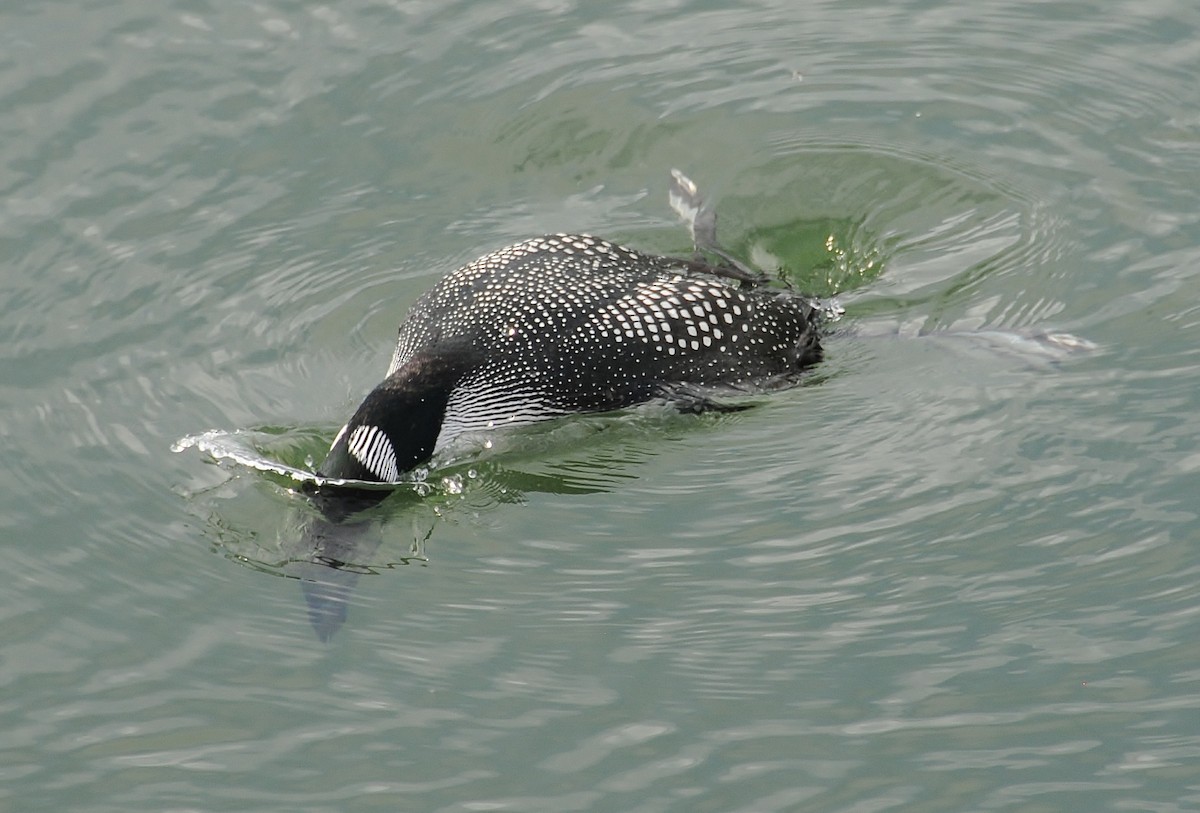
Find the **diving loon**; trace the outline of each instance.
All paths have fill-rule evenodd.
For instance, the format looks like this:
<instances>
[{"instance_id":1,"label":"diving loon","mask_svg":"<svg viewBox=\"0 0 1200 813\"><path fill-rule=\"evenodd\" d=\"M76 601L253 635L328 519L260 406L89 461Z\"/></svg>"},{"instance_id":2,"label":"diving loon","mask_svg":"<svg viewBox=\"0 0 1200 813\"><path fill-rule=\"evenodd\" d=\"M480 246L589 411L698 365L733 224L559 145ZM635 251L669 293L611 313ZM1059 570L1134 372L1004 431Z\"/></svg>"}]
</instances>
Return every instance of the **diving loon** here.
<instances>
[{"instance_id":1,"label":"diving loon","mask_svg":"<svg viewBox=\"0 0 1200 813\"><path fill-rule=\"evenodd\" d=\"M486 255L448 274L417 301L402 324L388 373L343 426L316 472L322 477L390 483L428 459L450 440L466 432L531 423L569 414L605 412L659 399L693 411L719 405L712 398L722 392L751 392L785 385L821 359L819 302L787 290L758 285L761 280L715 246L715 216L697 222L699 201L691 200L692 227L698 251L692 260L646 254L585 234L556 234L527 240ZM713 264L701 258L700 248L723 259ZM676 172L676 184L691 182ZM695 199L695 186L683 187Z\"/></svg>"}]
</instances>

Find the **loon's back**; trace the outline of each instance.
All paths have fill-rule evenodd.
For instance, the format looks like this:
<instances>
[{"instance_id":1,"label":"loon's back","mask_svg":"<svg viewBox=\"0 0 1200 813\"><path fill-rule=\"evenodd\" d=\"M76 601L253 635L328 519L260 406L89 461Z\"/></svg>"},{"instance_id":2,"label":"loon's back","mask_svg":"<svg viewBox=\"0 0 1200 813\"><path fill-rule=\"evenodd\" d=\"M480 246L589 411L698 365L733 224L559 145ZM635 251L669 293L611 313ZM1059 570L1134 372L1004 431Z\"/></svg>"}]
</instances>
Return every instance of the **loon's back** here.
<instances>
[{"instance_id":1,"label":"loon's back","mask_svg":"<svg viewBox=\"0 0 1200 813\"><path fill-rule=\"evenodd\" d=\"M416 302L403 324L387 378L366 400L339 434L319 472L325 476L388 482L431 456L434 450L462 432L539 421L570 413L607 411L662 398L703 409L707 394L722 389L759 390L788 381L821 357L814 302L790 292L738 283L720 269L686 260L645 254L590 236L558 234L521 242L485 256L447 275Z\"/></svg>"},{"instance_id":2,"label":"loon's back","mask_svg":"<svg viewBox=\"0 0 1200 813\"><path fill-rule=\"evenodd\" d=\"M566 413L605 411L671 395L672 388L712 385L746 386L794 372L820 359L814 313L808 300L770 288L740 288L727 279L695 272L693 262L645 254L591 236L558 234L526 241L494 252L446 276L417 302L401 327L389 376L420 353L458 345L477 361L450 399L442 438L495 423L536 420Z\"/></svg>"}]
</instances>

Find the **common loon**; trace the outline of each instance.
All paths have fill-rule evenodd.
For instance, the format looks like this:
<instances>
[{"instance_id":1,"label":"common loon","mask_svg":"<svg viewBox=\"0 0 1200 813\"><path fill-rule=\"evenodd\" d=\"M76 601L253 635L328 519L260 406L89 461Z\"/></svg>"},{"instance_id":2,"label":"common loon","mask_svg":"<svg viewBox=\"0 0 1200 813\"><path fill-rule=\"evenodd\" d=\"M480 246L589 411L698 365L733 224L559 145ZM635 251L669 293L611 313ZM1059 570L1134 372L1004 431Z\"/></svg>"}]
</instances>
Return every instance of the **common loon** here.
<instances>
[{"instance_id":1,"label":"common loon","mask_svg":"<svg viewBox=\"0 0 1200 813\"><path fill-rule=\"evenodd\" d=\"M715 405L720 392L756 391L785 385L821 359L819 303L790 291L758 285L753 274L715 246L715 218L697 221L699 200L688 201L696 245L723 259L718 262L646 254L584 234L554 234L517 243L484 256L448 274L416 302L399 329L398 343L385 379L369 394L338 434L316 473L322 477L389 483L425 461L450 440L466 432L537 422L568 414L604 412L662 399L696 412ZM676 184L691 182L676 172ZM682 188L695 199L695 186Z\"/></svg>"}]
</instances>

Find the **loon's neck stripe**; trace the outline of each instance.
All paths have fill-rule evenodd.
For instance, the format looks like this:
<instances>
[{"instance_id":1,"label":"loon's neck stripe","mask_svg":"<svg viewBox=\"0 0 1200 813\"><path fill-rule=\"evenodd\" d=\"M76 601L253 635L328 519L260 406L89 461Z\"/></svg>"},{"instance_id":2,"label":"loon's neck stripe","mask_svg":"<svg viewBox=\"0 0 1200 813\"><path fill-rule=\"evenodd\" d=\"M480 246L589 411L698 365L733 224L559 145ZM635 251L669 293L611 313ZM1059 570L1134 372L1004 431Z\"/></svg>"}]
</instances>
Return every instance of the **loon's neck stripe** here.
<instances>
[{"instance_id":1,"label":"loon's neck stripe","mask_svg":"<svg viewBox=\"0 0 1200 813\"><path fill-rule=\"evenodd\" d=\"M395 450L390 440L382 430L373 425L363 425L355 428L351 433L347 445L350 452L362 465L383 482L397 482L400 478Z\"/></svg>"}]
</instances>

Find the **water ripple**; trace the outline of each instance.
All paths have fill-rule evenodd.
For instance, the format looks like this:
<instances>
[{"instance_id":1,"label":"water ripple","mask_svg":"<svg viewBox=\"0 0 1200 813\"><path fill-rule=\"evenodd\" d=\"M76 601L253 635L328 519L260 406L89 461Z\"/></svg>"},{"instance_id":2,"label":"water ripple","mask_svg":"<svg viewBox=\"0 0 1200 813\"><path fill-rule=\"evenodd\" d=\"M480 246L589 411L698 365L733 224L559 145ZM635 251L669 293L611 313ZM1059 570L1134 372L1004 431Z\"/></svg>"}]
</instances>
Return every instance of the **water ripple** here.
<instances>
[{"instance_id":1,"label":"water ripple","mask_svg":"<svg viewBox=\"0 0 1200 813\"><path fill-rule=\"evenodd\" d=\"M154 6L118 0L70 8L20 2L0 12L1 433L6 439L4 638L0 658L3 799L61 809L791 810L1055 808L1184 810L1196 806L1195 507L1200 148L1196 10L1186 3L810 3L756 0L732 9L704 2L588 4L559 0ZM734 416L585 419L459 451L421 495L384 510L342 634L318 643L285 560L303 506L279 480L167 452L173 440L211 428L259 427L298 466L383 372L399 315L435 277L483 251L536 232L580 228L664 253L690 249L663 201L668 167L684 166L717 201L722 237L741 255L848 304L819 378ZM1037 330L1069 330L1104 349L1030 360Z\"/></svg>"}]
</instances>

